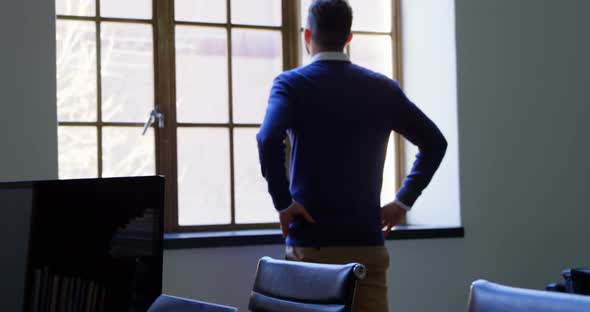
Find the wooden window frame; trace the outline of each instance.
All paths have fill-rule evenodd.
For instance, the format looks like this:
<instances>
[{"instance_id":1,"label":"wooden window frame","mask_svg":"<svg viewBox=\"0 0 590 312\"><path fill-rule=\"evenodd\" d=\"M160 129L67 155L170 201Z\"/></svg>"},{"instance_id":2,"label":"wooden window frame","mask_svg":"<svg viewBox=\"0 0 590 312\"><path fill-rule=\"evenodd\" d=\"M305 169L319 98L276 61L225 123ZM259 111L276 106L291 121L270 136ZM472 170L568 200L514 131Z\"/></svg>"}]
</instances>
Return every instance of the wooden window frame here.
<instances>
[{"instance_id":1,"label":"wooden window frame","mask_svg":"<svg viewBox=\"0 0 590 312\"><path fill-rule=\"evenodd\" d=\"M261 124L245 124L233 123L232 109L233 105L232 83L232 66L231 28L238 28L282 30L283 43L283 70L288 70L299 66L300 53L302 45L300 33L303 23L300 19L300 1L282 0L282 26L276 27L231 24L231 0L226 0L227 14L226 24L215 23L175 22L172 16L168 17L173 21L168 25L184 25L203 26L224 27L228 30L229 108L229 123L219 124L178 124L174 121L176 126L209 127L215 127L230 128L230 152L231 224L217 225L205 225L183 226L178 225L178 189L175 171L173 180L166 183L174 184L168 194L172 194L167 200L167 207L173 207L166 209L166 232L232 231L238 230L278 228L279 223L236 224L235 217L234 145L233 132L234 128L258 128ZM388 35L392 41L393 75L402 85L401 36L400 0L391 0L392 10L392 28L389 32L352 31L353 35L357 34L364 35ZM405 174L405 164L404 141L400 134L394 133L395 159L396 190L400 187ZM173 97L168 105L163 106L171 108L176 103ZM170 45L170 55L174 56L173 41ZM173 30L169 30L168 38L174 38ZM175 141L174 147L169 150L176 154L177 148ZM174 71L175 66L168 66L168 69ZM169 170L176 170L176 163L174 165ZM168 8L168 12L173 12L175 8ZM170 73L169 77L174 78L174 73ZM174 83L176 79L168 79ZM174 131L176 127L168 127ZM170 96L175 97L175 91Z\"/></svg>"},{"instance_id":2,"label":"wooden window frame","mask_svg":"<svg viewBox=\"0 0 590 312\"><path fill-rule=\"evenodd\" d=\"M56 15L58 20L90 21L95 23L96 30L97 122L59 122L58 126L91 126L97 129L98 176L102 177L103 170L102 157L102 128L106 126L127 127L142 127L142 123L102 122L101 33L101 22L137 23L152 25L153 32L154 64L154 98L165 117L165 128L155 128L155 157L157 174L166 176L165 223L165 232L231 231L236 230L279 228L277 223L235 224L235 172L234 129L259 128L259 123L234 123L233 115L232 29L253 29L282 31L283 70L288 70L299 66L302 44L301 40L300 1L292 0L282 0L282 26L257 26L231 23L231 0L226 0L226 23L219 23L175 21L174 16L174 1L152 1L152 19L117 18L101 17L100 0L95 0L95 16ZM220 225L203 225L181 226L178 221L177 128L183 127L206 128L223 128L229 130L231 223ZM177 25L200 26L223 28L227 30L228 68L228 108L229 118L227 123L178 123L176 114L175 29ZM402 85L401 16L400 0L391 0L392 10L392 29L388 32L353 31L353 35L389 35L392 41L393 55L393 75ZM400 135L394 133L396 188L399 188L405 175L405 164L404 141Z\"/></svg>"},{"instance_id":3,"label":"wooden window frame","mask_svg":"<svg viewBox=\"0 0 590 312\"><path fill-rule=\"evenodd\" d=\"M103 177L103 134L103 127L128 127L141 128L145 124L136 122L107 122L103 121L102 112L102 77L101 73L102 67L102 52L101 31L103 22L109 22L150 25L152 26L153 39L154 81L156 86L158 79L158 72L155 67L158 56L156 52L156 33L155 10L153 10L152 19L125 18L101 17L101 9L100 0L95 0L95 9L94 16L56 15L57 21L72 21L93 22L95 27L96 59L96 121L88 121L80 122L76 121L58 122L58 127L62 126L67 127L94 127L97 131L97 177ZM154 86L154 99L158 98L158 89ZM145 112L147 117L149 112ZM156 154L156 164L157 162L157 152Z\"/></svg>"},{"instance_id":4,"label":"wooden window frame","mask_svg":"<svg viewBox=\"0 0 590 312\"><path fill-rule=\"evenodd\" d=\"M298 66L298 37L292 38L297 35L298 15L298 1L288 0L282 0L282 21L281 26L261 26L231 23L231 0L226 0L226 23L196 22L178 21L174 20L174 1L158 1L157 14L164 14L157 17L158 23L158 35L166 39L158 41L158 48L161 62L157 65L157 69L165 78L158 87L163 95L158 100L166 117L167 126L163 129L158 129L159 135L159 143L158 172L172 178L166 180L166 193L165 232L185 232L257 229L277 228L279 223L236 224L235 201L235 166L234 129L245 129L260 128L260 123L242 123L234 122L233 109L232 36L232 29L252 29L280 31L282 36L283 71ZM230 192L230 201L231 217L230 224L216 225L200 225L180 226L178 220L177 142L176 129L181 127L204 128L221 128L229 130ZM175 49L175 29L176 25L224 28L227 32L228 70L228 123L177 123L176 112Z\"/></svg>"}]
</instances>

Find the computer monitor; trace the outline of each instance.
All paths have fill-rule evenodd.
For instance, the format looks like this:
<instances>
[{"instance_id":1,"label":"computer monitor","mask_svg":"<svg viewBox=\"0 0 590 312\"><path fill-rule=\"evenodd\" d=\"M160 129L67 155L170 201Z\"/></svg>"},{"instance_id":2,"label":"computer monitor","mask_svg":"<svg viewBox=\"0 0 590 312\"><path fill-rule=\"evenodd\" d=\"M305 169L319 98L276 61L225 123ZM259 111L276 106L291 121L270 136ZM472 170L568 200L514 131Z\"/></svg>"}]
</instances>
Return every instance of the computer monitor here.
<instances>
[{"instance_id":1,"label":"computer monitor","mask_svg":"<svg viewBox=\"0 0 590 312\"><path fill-rule=\"evenodd\" d=\"M0 183L0 200L3 204L5 212L10 210L3 232L12 232L14 236L9 247L11 254L3 270L8 271L11 265L15 268L11 276L15 287L24 293L20 296L17 289L13 291L16 297L21 297L22 311L146 311L154 300L161 294L162 282L164 178L155 177L140 177L45 181L10 183ZM12 298L12 306L18 306L17 298ZM9 225L11 214L16 225ZM19 281L19 276L23 276L23 282Z\"/></svg>"}]
</instances>

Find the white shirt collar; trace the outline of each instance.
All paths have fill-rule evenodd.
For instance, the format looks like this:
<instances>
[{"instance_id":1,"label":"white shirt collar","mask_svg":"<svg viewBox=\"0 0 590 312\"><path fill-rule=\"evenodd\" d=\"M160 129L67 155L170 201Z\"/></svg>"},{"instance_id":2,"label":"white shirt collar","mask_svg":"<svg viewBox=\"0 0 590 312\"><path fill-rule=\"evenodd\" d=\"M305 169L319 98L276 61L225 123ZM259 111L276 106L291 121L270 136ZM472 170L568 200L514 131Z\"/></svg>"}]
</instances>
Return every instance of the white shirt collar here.
<instances>
[{"instance_id":1,"label":"white shirt collar","mask_svg":"<svg viewBox=\"0 0 590 312\"><path fill-rule=\"evenodd\" d=\"M341 52L322 52L315 54L311 60L312 63L318 61L343 61L350 62L349 58L345 53Z\"/></svg>"}]
</instances>

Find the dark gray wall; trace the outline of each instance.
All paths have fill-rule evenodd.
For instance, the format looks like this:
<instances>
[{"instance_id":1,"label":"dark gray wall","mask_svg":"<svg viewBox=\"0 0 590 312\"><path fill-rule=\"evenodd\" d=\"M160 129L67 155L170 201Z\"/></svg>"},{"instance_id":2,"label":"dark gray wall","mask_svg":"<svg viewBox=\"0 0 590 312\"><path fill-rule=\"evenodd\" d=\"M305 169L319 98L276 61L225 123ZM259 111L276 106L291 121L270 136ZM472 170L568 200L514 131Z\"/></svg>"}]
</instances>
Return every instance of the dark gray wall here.
<instances>
[{"instance_id":1,"label":"dark gray wall","mask_svg":"<svg viewBox=\"0 0 590 312\"><path fill-rule=\"evenodd\" d=\"M0 181L8 181L57 178L56 82L55 63L55 21L53 0L2 0L0 6ZM2 256L0 262L0 311L19 311L23 300L25 265L27 254L31 194L29 189L15 189L11 190L0 190L0 234L2 245Z\"/></svg>"},{"instance_id":2,"label":"dark gray wall","mask_svg":"<svg viewBox=\"0 0 590 312\"><path fill-rule=\"evenodd\" d=\"M0 175L0 181L57 178L56 80L55 59L55 21L53 0L2 0L0 4Z\"/></svg>"}]
</instances>

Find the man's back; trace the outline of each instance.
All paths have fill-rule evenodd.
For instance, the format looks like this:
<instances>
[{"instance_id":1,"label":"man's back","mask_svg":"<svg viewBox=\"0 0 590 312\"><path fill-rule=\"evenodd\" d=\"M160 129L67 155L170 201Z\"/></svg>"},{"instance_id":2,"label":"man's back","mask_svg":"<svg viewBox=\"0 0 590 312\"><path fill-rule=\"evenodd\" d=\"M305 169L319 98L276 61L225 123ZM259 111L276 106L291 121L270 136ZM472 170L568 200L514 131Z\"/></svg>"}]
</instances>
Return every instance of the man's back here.
<instances>
[{"instance_id":1,"label":"man's back","mask_svg":"<svg viewBox=\"0 0 590 312\"><path fill-rule=\"evenodd\" d=\"M299 219L291 224L287 244L294 246L340 246L383 245L383 235L381 230L380 197L386 148L391 131L395 130L412 135L411 122L416 118L427 118L408 101L394 81L384 76L345 61L326 60L313 62L309 65L281 74L275 81L269 104L268 118L272 114L273 101L283 109L281 115L291 143L290 182L290 193L292 200L302 204L317 222L312 224ZM259 138L263 138L268 130L263 123Z\"/></svg>"},{"instance_id":2,"label":"man's back","mask_svg":"<svg viewBox=\"0 0 590 312\"><path fill-rule=\"evenodd\" d=\"M351 31L353 15L352 9L346 0L314 0L309 7L304 39L306 49L312 57L312 64L280 74L274 81L264 119L257 137L262 174L267 180L269 192L279 215L281 229L286 242L285 256L288 260L340 264L356 262L366 265L368 275L357 284L352 312L388 312L387 273L389 265L389 254L383 243L385 235L402 220L431 179L443 158L447 143L436 125L407 99L395 81L352 64L342 51L353 38ZM391 130L398 132L420 148L413 166L393 200L382 207L380 201L384 161ZM290 180L287 176L284 140L288 133L291 143Z\"/></svg>"}]
</instances>

